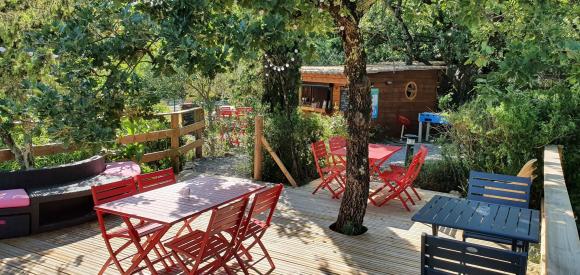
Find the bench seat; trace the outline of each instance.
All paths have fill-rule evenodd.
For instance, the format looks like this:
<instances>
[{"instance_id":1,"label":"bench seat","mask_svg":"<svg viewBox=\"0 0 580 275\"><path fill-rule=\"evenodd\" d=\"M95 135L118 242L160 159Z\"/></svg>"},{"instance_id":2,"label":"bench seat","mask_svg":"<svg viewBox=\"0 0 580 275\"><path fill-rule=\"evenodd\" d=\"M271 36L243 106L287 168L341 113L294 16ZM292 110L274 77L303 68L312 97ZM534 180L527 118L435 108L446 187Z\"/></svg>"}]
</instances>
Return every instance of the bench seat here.
<instances>
[{"instance_id":1,"label":"bench seat","mask_svg":"<svg viewBox=\"0 0 580 275\"><path fill-rule=\"evenodd\" d=\"M0 190L0 208L7 208L26 207L30 205L30 199L27 193L24 189L11 189L9 190Z\"/></svg>"}]
</instances>

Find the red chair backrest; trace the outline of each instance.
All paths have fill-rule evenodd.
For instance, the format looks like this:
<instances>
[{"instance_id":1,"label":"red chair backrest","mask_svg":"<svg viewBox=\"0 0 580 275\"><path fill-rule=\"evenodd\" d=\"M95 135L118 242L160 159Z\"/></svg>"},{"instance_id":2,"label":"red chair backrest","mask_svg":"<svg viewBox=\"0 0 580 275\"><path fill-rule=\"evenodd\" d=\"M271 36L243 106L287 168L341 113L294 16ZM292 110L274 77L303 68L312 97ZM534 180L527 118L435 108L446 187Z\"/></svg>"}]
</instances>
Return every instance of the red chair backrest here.
<instances>
[{"instance_id":1,"label":"red chair backrest","mask_svg":"<svg viewBox=\"0 0 580 275\"><path fill-rule=\"evenodd\" d=\"M419 173L425 160L426 156L428 153L428 148L423 145L422 144L419 150L414 156L412 161L404 175L400 180L400 184L404 186L407 186L412 184L418 176Z\"/></svg>"},{"instance_id":2,"label":"red chair backrest","mask_svg":"<svg viewBox=\"0 0 580 275\"><path fill-rule=\"evenodd\" d=\"M219 116L223 118L228 117L229 117L233 116L234 112L234 111L231 107L227 106L222 106L218 108L219 112Z\"/></svg>"},{"instance_id":3,"label":"red chair backrest","mask_svg":"<svg viewBox=\"0 0 580 275\"><path fill-rule=\"evenodd\" d=\"M166 169L150 173L138 175L136 177L139 189L139 192L143 192L159 188L170 185L176 183L176 179L172 168Z\"/></svg>"},{"instance_id":4,"label":"red chair backrest","mask_svg":"<svg viewBox=\"0 0 580 275\"><path fill-rule=\"evenodd\" d=\"M328 157L328 155L324 141L318 141L311 144L311 147L315 162L316 167L318 172L321 177L323 177L322 169L323 165L322 166L321 160L323 160L325 165L329 162Z\"/></svg>"},{"instance_id":5,"label":"red chair backrest","mask_svg":"<svg viewBox=\"0 0 580 275\"><path fill-rule=\"evenodd\" d=\"M246 197L230 204L217 209L214 209L207 228L206 233L209 237L226 231L231 232L236 232L236 235L242 223L246 207L248 202L248 198Z\"/></svg>"},{"instance_id":6,"label":"red chair backrest","mask_svg":"<svg viewBox=\"0 0 580 275\"><path fill-rule=\"evenodd\" d=\"M334 136L329 139L329 146L331 151L332 151L346 147L347 142L346 138L345 138L341 136Z\"/></svg>"},{"instance_id":7,"label":"red chair backrest","mask_svg":"<svg viewBox=\"0 0 580 275\"><path fill-rule=\"evenodd\" d=\"M246 115L252 112L253 110L253 108L251 107L237 107L235 111L237 116L241 116Z\"/></svg>"},{"instance_id":8,"label":"red chair backrest","mask_svg":"<svg viewBox=\"0 0 580 275\"><path fill-rule=\"evenodd\" d=\"M402 115L400 115L399 114L398 119L399 124L403 125L408 128L411 125L411 121L406 117Z\"/></svg>"},{"instance_id":9,"label":"red chair backrest","mask_svg":"<svg viewBox=\"0 0 580 275\"><path fill-rule=\"evenodd\" d=\"M98 205L109 202L128 197L137 193L135 182L133 178L128 178L120 181L102 185L96 186L92 186L91 189L94 205Z\"/></svg>"},{"instance_id":10,"label":"red chair backrest","mask_svg":"<svg viewBox=\"0 0 580 275\"><path fill-rule=\"evenodd\" d=\"M265 220L262 220L266 226L269 226L277 204L279 200L281 193L283 189L283 184L276 184L276 185L263 191L262 191L255 195L254 199L250 208L248 216L248 220L253 218L258 219L262 216L266 216Z\"/></svg>"}]
</instances>

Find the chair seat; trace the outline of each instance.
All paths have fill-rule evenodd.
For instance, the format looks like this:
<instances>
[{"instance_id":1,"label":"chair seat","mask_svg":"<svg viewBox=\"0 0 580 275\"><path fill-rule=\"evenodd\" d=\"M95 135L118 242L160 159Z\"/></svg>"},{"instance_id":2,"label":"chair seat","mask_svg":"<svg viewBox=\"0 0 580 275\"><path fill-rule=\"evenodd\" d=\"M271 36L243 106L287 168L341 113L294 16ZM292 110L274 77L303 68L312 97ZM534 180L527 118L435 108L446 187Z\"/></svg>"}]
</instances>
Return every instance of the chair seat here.
<instances>
[{"instance_id":1,"label":"chair seat","mask_svg":"<svg viewBox=\"0 0 580 275\"><path fill-rule=\"evenodd\" d=\"M0 190L0 208L9 208L22 207L26 207L30 205L30 199L27 193L24 189L12 189L8 190Z\"/></svg>"},{"instance_id":2,"label":"chair seat","mask_svg":"<svg viewBox=\"0 0 580 275\"><path fill-rule=\"evenodd\" d=\"M406 168L398 165L392 164L390 164L390 168L393 173L401 173L401 174L405 172L406 170Z\"/></svg>"},{"instance_id":3,"label":"chair seat","mask_svg":"<svg viewBox=\"0 0 580 275\"><path fill-rule=\"evenodd\" d=\"M252 219L248 225L248 230L247 228L246 236L250 235L254 235L259 232L266 229L268 227L266 223L262 221L256 219Z\"/></svg>"},{"instance_id":4,"label":"chair seat","mask_svg":"<svg viewBox=\"0 0 580 275\"><path fill-rule=\"evenodd\" d=\"M175 251L184 253L193 258L196 258L200 252L205 232L200 230L196 230L172 241L165 243L165 246ZM208 240L202 260L204 260L212 256L217 255L229 248L229 243L224 239L217 236L210 236Z\"/></svg>"},{"instance_id":5,"label":"chair seat","mask_svg":"<svg viewBox=\"0 0 580 275\"><path fill-rule=\"evenodd\" d=\"M332 165L325 167L321 168L321 170L323 173L336 172L341 172L345 170L345 167L342 165Z\"/></svg>"},{"instance_id":6,"label":"chair seat","mask_svg":"<svg viewBox=\"0 0 580 275\"><path fill-rule=\"evenodd\" d=\"M161 224L149 222L141 222L140 224L134 225L135 229L140 237L142 237L153 233L161 229L164 226ZM115 237L130 238L128 231L128 228L124 227L124 228L113 230L108 234L112 237Z\"/></svg>"}]
</instances>

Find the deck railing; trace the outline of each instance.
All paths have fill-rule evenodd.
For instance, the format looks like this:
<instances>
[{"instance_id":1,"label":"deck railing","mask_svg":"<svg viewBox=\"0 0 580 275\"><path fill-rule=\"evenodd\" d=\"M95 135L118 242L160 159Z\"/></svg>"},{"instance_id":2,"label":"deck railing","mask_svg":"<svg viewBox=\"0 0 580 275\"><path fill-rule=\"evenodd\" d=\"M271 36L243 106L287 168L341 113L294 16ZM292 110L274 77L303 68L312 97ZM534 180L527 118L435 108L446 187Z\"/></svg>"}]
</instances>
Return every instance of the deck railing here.
<instances>
[{"instance_id":1,"label":"deck railing","mask_svg":"<svg viewBox=\"0 0 580 275\"><path fill-rule=\"evenodd\" d=\"M194 149L196 157L201 157L203 142L202 135L205 125L204 112L202 108L193 108L174 112L157 114L161 116L170 116L171 128L169 129L118 137L116 141L119 144L124 144L139 143L169 138L171 141L171 145L169 149L161 151L146 153L137 161L145 163L171 157L173 168L180 168L179 157ZM34 146L32 150L34 156L43 156L52 155L60 153L76 151L77 147L73 145L67 147L59 143ZM0 152L0 162L13 160L14 156L9 149L2 149ZM179 140L180 136L191 134L195 135L195 140L180 147ZM184 121L188 123L184 126Z\"/></svg>"},{"instance_id":2,"label":"deck railing","mask_svg":"<svg viewBox=\"0 0 580 275\"><path fill-rule=\"evenodd\" d=\"M561 161L561 156L557 146L552 145L546 147L544 151L544 197L542 205L541 262L541 274L580 274L580 242L576 224L564 177Z\"/></svg>"}]
</instances>

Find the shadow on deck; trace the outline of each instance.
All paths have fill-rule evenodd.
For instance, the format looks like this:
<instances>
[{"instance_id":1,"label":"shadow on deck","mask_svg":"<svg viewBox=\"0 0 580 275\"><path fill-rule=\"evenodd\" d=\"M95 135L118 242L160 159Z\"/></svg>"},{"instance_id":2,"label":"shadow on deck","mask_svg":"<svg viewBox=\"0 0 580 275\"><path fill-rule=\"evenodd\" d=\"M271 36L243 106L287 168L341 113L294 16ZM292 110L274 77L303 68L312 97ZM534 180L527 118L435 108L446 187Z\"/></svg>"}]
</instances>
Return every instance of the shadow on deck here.
<instances>
[{"instance_id":1,"label":"shadow on deck","mask_svg":"<svg viewBox=\"0 0 580 275\"><path fill-rule=\"evenodd\" d=\"M409 212L403 209L399 202L394 201L380 208L369 206L364 224L370 229L366 234L359 236L345 236L332 231L327 227L335 221L340 201L331 199L329 194L324 191L314 195L310 194L318 181L298 188L286 188L273 221L273 226L266 235L264 241L274 259L277 267L272 272L266 260L259 261L250 272L257 274L419 274L420 236L422 232L431 232L430 226L411 222L411 216L437 192L419 190L424 199ZM107 252L98 229L97 222L93 221L79 226L45 233L29 237L4 240L0 240L0 274L96 274L108 256ZM203 229L207 223L207 215L203 215L195 221L194 226ZM119 220L109 217L111 224L119 226ZM116 270L112 266L107 273L116 274Z\"/></svg>"}]
</instances>

